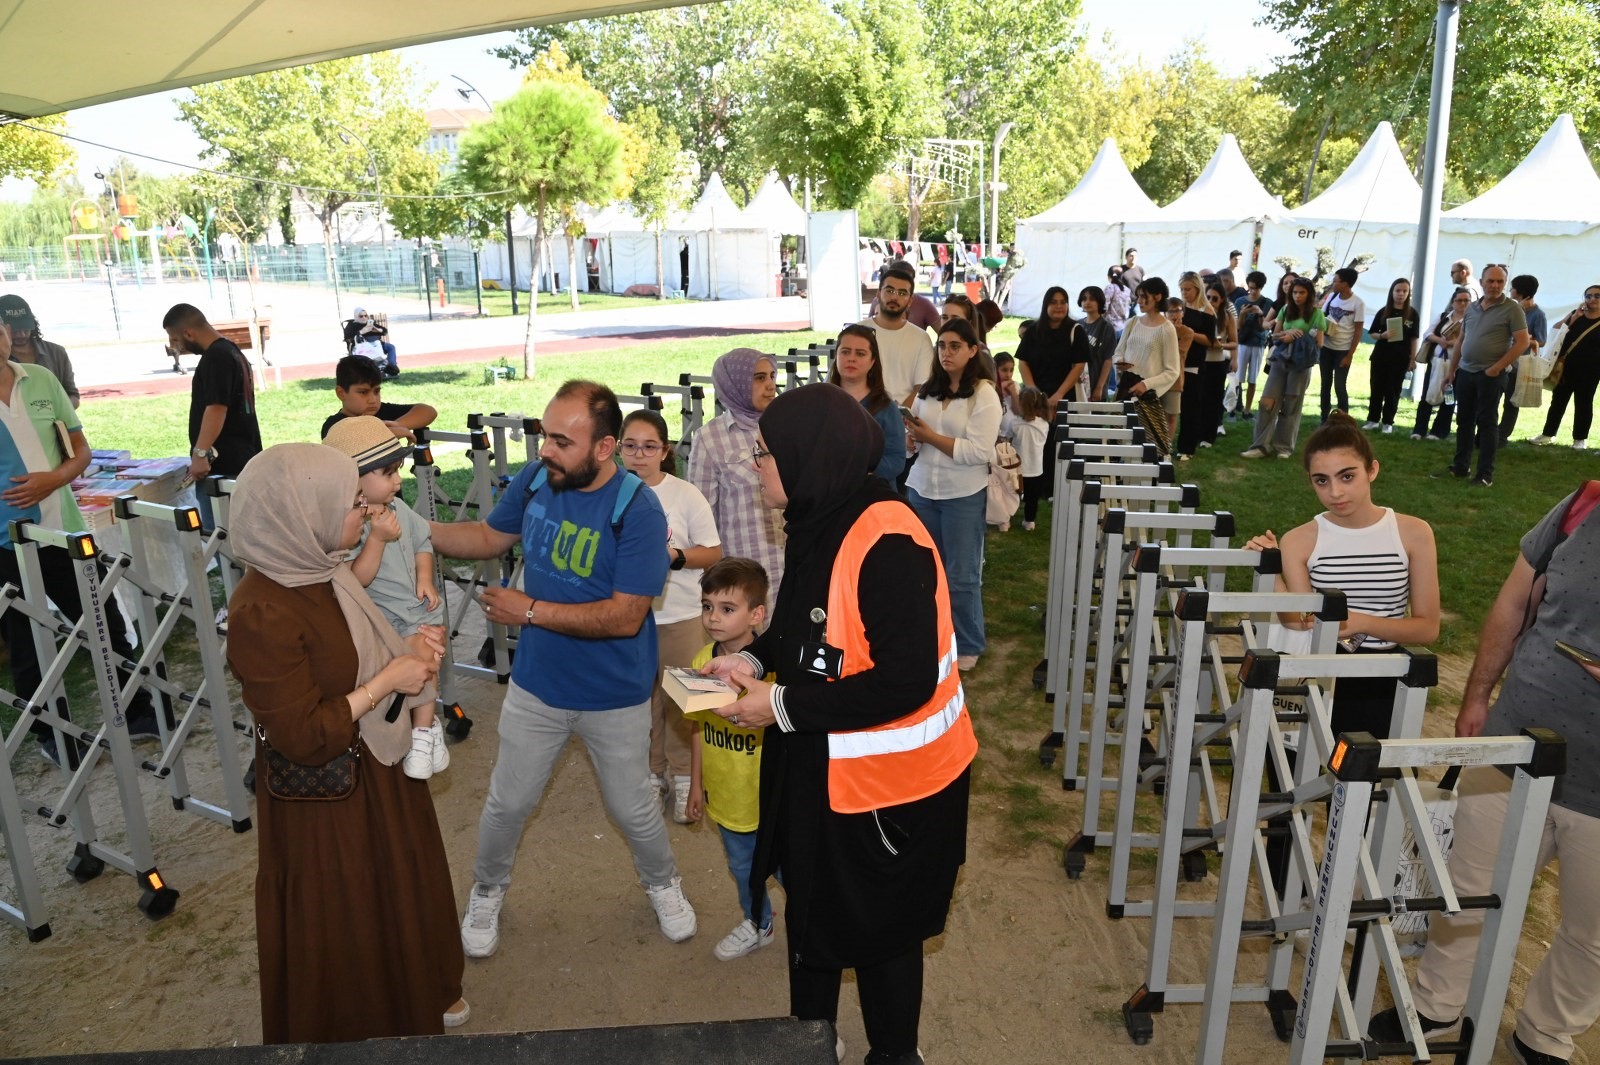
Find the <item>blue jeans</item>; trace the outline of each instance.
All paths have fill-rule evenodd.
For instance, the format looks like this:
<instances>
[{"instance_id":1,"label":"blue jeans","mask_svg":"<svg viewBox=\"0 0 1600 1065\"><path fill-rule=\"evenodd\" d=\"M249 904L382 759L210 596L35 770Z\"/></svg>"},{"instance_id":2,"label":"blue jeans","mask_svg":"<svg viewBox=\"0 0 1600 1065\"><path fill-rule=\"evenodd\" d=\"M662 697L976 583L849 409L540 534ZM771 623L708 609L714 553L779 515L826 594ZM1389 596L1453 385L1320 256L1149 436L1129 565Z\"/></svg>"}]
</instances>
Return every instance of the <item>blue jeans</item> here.
<instances>
[{"instance_id":1,"label":"blue jeans","mask_svg":"<svg viewBox=\"0 0 1600 1065\"><path fill-rule=\"evenodd\" d=\"M386 341L381 341L381 346L385 356L387 367L395 373L399 372L396 349L394 345Z\"/></svg>"},{"instance_id":2,"label":"blue jeans","mask_svg":"<svg viewBox=\"0 0 1600 1065\"><path fill-rule=\"evenodd\" d=\"M737 885L741 912L746 917L751 917L752 897L750 881L757 836L756 832L736 832L718 824L718 828L727 858L729 870ZM772 920L772 908L769 894L764 893L761 916L758 927L764 929L770 927Z\"/></svg>"},{"instance_id":3,"label":"blue jeans","mask_svg":"<svg viewBox=\"0 0 1600 1065\"><path fill-rule=\"evenodd\" d=\"M499 745L481 818L477 854L472 874L478 884L508 886L516 852L526 821L537 806L556 762L573 734L579 735L589 753L608 813L628 842L640 882L647 887L665 886L678 874L659 803L649 781L648 759L651 718L649 702L604 711L572 711L551 707L513 682L507 688L499 723Z\"/></svg>"},{"instance_id":4,"label":"blue jeans","mask_svg":"<svg viewBox=\"0 0 1600 1065\"><path fill-rule=\"evenodd\" d=\"M986 647L982 592L982 575L984 555L986 488L966 497L934 500L922 496L915 489L907 488L908 501L931 535L944 566L949 589L958 654L962 656L980 656Z\"/></svg>"}]
</instances>

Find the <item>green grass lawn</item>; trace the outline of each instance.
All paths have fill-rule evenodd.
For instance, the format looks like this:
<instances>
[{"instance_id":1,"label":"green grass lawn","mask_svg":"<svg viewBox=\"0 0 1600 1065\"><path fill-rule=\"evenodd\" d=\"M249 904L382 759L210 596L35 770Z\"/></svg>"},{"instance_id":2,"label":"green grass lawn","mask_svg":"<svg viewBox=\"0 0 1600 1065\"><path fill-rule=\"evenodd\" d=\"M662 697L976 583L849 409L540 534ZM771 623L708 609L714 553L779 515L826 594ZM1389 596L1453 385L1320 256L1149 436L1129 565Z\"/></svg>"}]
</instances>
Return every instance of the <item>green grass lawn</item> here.
<instances>
[{"instance_id":1,"label":"green grass lawn","mask_svg":"<svg viewBox=\"0 0 1600 1065\"><path fill-rule=\"evenodd\" d=\"M600 293L580 292L580 311L603 310L656 306L668 301ZM485 316L509 316L511 312L509 291L485 290L482 295L482 303ZM541 292L538 299L538 314L571 313L570 295L564 291L556 294ZM526 315L528 306L528 292L518 289L518 313ZM458 294L454 297L456 303L470 303L473 298L469 292L465 296Z\"/></svg>"}]
</instances>

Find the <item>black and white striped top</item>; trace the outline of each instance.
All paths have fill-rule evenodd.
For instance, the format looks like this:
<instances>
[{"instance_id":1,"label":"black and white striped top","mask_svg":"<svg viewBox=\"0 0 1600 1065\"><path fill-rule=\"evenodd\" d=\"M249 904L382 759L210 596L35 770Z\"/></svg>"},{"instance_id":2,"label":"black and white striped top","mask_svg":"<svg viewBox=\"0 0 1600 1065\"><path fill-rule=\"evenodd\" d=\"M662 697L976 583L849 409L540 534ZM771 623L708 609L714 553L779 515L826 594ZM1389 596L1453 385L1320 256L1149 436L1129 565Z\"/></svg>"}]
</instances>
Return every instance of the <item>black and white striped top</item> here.
<instances>
[{"instance_id":1,"label":"black and white striped top","mask_svg":"<svg viewBox=\"0 0 1600 1065\"><path fill-rule=\"evenodd\" d=\"M1382 519L1362 529L1344 528L1332 522L1326 513L1317 515L1317 539L1307 563L1312 587L1318 591L1342 591L1346 596L1350 610L1382 617L1405 617L1409 606L1409 559L1401 539L1393 509L1384 508ZM1393 642L1368 639L1362 648L1372 650L1392 648Z\"/></svg>"}]
</instances>

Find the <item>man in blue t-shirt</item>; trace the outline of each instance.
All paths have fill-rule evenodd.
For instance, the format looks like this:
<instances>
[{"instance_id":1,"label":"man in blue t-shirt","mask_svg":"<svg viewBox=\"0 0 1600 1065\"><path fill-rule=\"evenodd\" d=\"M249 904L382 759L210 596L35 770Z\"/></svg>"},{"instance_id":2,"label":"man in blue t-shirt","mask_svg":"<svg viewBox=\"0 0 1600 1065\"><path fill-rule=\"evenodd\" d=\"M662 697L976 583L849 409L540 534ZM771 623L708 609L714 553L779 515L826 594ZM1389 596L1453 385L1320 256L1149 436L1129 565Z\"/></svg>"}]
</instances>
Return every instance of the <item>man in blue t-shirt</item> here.
<instances>
[{"instance_id":1,"label":"man in blue t-shirt","mask_svg":"<svg viewBox=\"0 0 1600 1065\"><path fill-rule=\"evenodd\" d=\"M540 465L529 465L510 483L486 521L430 524L435 552L465 560L497 558L520 544L524 555L523 589L489 587L480 598L488 621L521 627L511 680L501 713L498 751L481 820L474 879L462 925L463 951L472 958L493 955L499 941L498 920L524 824L538 803L557 759L573 733L582 738L592 760L608 813L622 831L664 936L677 943L696 933L695 913L682 891L662 813L648 784L650 702L657 669L657 644L651 608L669 573L666 517L654 494L639 484L619 515L618 502L629 478L614 460L622 419L617 399L608 387L576 379L562 385L544 412ZM533 487L542 468L546 483Z\"/></svg>"}]
</instances>

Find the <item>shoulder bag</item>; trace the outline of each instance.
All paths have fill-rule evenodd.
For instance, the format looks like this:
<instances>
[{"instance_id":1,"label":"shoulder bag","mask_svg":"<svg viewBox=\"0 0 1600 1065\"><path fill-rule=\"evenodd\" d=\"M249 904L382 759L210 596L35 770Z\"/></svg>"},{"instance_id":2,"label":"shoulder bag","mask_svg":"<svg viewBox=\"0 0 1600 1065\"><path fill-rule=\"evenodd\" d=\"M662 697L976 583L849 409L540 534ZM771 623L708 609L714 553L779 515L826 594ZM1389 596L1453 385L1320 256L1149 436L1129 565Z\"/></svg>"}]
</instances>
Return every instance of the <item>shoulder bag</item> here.
<instances>
[{"instance_id":1,"label":"shoulder bag","mask_svg":"<svg viewBox=\"0 0 1600 1065\"><path fill-rule=\"evenodd\" d=\"M1558 387L1563 375L1567 354L1581 343L1596 327L1600 327L1600 320L1596 320L1588 325L1576 338L1569 341L1564 340L1543 381L1544 387L1553 390Z\"/></svg>"},{"instance_id":2,"label":"shoulder bag","mask_svg":"<svg viewBox=\"0 0 1600 1065\"><path fill-rule=\"evenodd\" d=\"M320 766L310 766L291 761L271 746L263 727L258 723L255 730L265 753L267 791L273 798L284 801L328 802L346 799L353 793L357 784L361 744L359 736L349 749Z\"/></svg>"}]
</instances>

